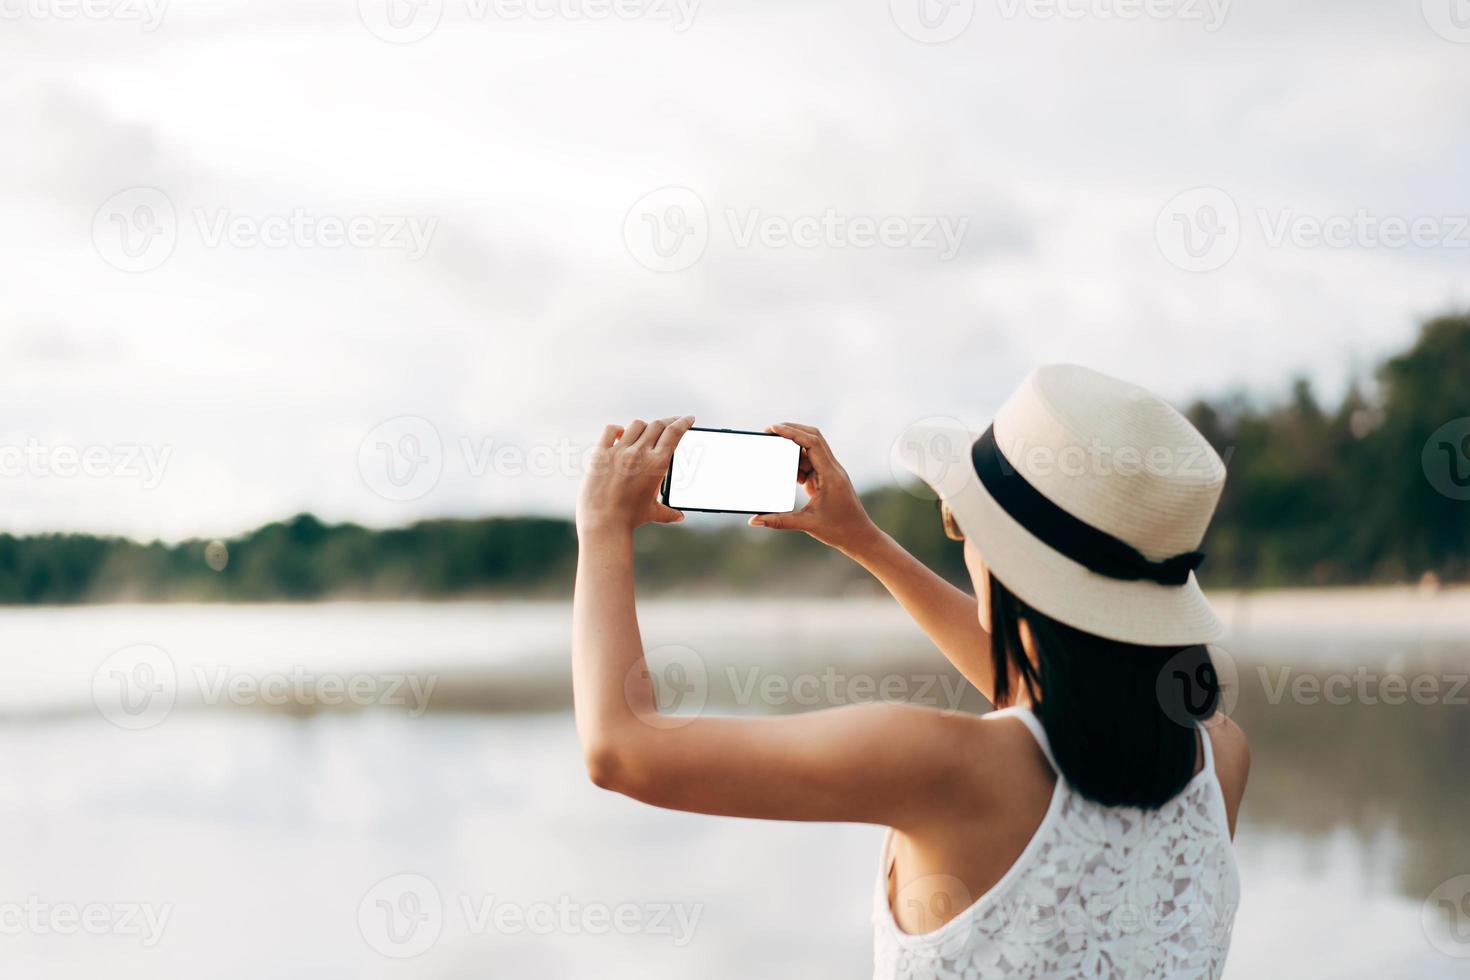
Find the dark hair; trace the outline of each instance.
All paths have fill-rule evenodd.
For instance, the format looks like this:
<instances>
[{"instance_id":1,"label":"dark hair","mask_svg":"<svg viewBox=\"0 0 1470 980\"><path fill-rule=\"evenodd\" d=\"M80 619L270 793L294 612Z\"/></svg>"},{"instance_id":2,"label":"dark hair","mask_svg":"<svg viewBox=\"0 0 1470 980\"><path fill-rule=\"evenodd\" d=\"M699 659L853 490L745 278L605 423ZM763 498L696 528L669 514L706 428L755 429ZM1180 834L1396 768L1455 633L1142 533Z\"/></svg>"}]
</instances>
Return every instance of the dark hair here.
<instances>
[{"instance_id":1,"label":"dark hair","mask_svg":"<svg viewBox=\"0 0 1470 980\"><path fill-rule=\"evenodd\" d=\"M1105 805L1155 809L1174 797L1193 776L1198 757L1195 724L1215 715L1221 690L1206 646L1160 647L1113 641L1067 626L1029 607L991 575L989 581L996 707L1004 707L1014 700L1012 684L1018 680L1032 699L1034 711L1046 731L1060 774L1076 792ZM1036 658L1034 665L1023 648L1019 632L1022 619L1030 627Z\"/></svg>"}]
</instances>

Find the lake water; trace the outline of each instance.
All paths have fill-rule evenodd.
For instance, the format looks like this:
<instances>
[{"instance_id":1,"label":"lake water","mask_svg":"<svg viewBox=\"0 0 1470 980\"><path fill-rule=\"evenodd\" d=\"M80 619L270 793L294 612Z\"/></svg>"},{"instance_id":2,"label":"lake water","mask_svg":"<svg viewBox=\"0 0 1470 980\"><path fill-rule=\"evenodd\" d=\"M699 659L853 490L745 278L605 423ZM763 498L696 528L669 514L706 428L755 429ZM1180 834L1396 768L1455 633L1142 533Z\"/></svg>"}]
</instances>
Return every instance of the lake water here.
<instances>
[{"instance_id":1,"label":"lake water","mask_svg":"<svg viewBox=\"0 0 1470 980\"><path fill-rule=\"evenodd\" d=\"M414 978L557 977L852 978L871 972L869 910L881 830L872 827L767 823L662 812L592 788L585 778L568 709L567 607L553 603L100 608L0 610L0 782L0 832L9 845L0 869L0 934L8 976ZM1255 763L1236 841L1245 889L1227 976L1431 980L1470 974L1470 865L1470 691L1456 687L1470 668L1470 621L1465 600L1365 594L1321 602L1307 597L1223 604L1235 627L1225 646L1236 680L1233 713L1251 735ZM881 602L728 602L654 602L641 615L656 672L688 709L775 713L873 697L873 690L942 707L980 707L892 604Z\"/></svg>"}]
</instances>

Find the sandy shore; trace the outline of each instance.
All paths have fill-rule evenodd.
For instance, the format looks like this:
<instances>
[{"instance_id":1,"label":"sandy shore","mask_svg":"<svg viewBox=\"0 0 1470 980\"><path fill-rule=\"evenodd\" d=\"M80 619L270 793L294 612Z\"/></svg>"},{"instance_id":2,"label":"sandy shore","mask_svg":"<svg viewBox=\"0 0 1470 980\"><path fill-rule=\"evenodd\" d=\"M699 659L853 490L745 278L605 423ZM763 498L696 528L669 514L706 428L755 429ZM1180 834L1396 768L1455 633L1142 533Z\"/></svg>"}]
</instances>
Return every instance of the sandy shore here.
<instances>
[{"instance_id":1,"label":"sandy shore","mask_svg":"<svg viewBox=\"0 0 1470 980\"><path fill-rule=\"evenodd\" d=\"M1470 637L1470 585L1430 589L1413 586L1379 586L1238 592L1224 591L1210 593L1211 602L1234 633L1264 630L1331 632L1346 630L1406 630L1436 636L1452 633Z\"/></svg>"}]
</instances>

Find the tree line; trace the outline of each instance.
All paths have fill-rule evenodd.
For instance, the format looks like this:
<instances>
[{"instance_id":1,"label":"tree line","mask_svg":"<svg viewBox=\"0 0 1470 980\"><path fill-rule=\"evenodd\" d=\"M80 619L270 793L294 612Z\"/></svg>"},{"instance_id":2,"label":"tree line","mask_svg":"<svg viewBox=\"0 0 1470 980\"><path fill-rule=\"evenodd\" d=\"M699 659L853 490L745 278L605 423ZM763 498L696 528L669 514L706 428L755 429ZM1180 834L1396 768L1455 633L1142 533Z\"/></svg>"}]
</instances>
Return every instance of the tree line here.
<instances>
[{"instance_id":1,"label":"tree line","mask_svg":"<svg viewBox=\"0 0 1470 980\"><path fill-rule=\"evenodd\" d=\"M1371 379L1353 383L1337 405L1323 405L1305 380L1295 381L1288 396L1264 403L1243 393L1193 403L1185 412L1227 460L1229 474L1200 574L1207 586L1260 587L1413 581L1430 572L1445 582L1470 579L1470 315L1456 314L1427 321L1412 348L1384 362ZM108 601L262 601L354 598L559 597L570 593L576 550L575 530L569 520L541 517L433 520L387 531L325 522L304 513L222 543L197 539L171 544L78 534L0 535L0 603L70 603ZM637 537L636 555L641 585L664 592L721 591L835 595L874 587L857 566L801 534L749 532L734 518L701 528L677 527ZM938 571L959 583L966 579L959 546L943 537L934 502L919 488L889 486L863 495L873 519Z\"/></svg>"}]
</instances>

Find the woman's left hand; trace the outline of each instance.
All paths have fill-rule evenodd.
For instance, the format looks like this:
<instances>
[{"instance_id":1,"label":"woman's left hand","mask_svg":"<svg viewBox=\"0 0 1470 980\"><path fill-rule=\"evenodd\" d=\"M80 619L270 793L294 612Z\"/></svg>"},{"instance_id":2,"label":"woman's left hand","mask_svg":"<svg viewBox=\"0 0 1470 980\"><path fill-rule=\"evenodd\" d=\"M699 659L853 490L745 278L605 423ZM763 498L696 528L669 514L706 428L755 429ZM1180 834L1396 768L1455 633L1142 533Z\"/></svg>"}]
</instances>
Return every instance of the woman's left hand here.
<instances>
[{"instance_id":1,"label":"woman's left hand","mask_svg":"<svg viewBox=\"0 0 1470 980\"><path fill-rule=\"evenodd\" d=\"M855 558L881 534L869 517L847 473L836 458L822 433L815 427L792 423L769 426L767 431L796 442L802 450L797 477L810 498L805 507L793 512L756 515L749 520L750 525L785 530L799 530Z\"/></svg>"},{"instance_id":2,"label":"woman's left hand","mask_svg":"<svg viewBox=\"0 0 1470 980\"><path fill-rule=\"evenodd\" d=\"M683 520L683 513L658 502L658 493L676 446L694 421L693 415L661 419L648 423L635 419L626 426L608 425L590 459L589 471L583 481L576 512L576 524L580 535L603 530L629 531L646 523L676 523Z\"/></svg>"}]
</instances>

